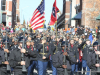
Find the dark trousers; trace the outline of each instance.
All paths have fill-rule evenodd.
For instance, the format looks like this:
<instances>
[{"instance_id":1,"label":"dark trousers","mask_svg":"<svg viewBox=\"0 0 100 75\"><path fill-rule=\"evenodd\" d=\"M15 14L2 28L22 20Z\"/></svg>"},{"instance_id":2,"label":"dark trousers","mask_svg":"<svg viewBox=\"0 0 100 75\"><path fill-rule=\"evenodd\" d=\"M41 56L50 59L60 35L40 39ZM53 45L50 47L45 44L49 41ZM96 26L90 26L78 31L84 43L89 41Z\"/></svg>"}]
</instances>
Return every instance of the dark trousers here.
<instances>
[{"instance_id":1,"label":"dark trousers","mask_svg":"<svg viewBox=\"0 0 100 75\"><path fill-rule=\"evenodd\" d=\"M82 69L82 62L80 62L80 59L79 61L76 65L76 69L75 72L83 70ZM78 75L82 75L80 71L79 73L76 74Z\"/></svg>"},{"instance_id":2,"label":"dark trousers","mask_svg":"<svg viewBox=\"0 0 100 75\"><path fill-rule=\"evenodd\" d=\"M6 68L0 67L0 75L9 75L11 74L7 72Z\"/></svg>"},{"instance_id":3,"label":"dark trousers","mask_svg":"<svg viewBox=\"0 0 100 75\"><path fill-rule=\"evenodd\" d=\"M28 67L28 75L33 75L33 71L35 67L37 70L37 66L38 62L36 61L32 61L31 65Z\"/></svg>"},{"instance_id":4,"label":"dark trousers","mask_svg":"<svg viewBox=\"0 0 100 75\"><path fill-rule=\"evenodd\" d=\"M53 66L52 61L53 60L48 61L50 62L50 66L51 66L53 73L52 71L52 75L57 75L57 71L55 67Z\"/></svg>"},{"instance_id":5,"label":"dark trousers","mask_svg":"<svg viewBox=\"0 0 100 75\"><path fill-rule=\"evenodd\" d=\"M14 75L27 75L27 73L23 72L22 73L22 69L14 69Z\"/></svg>"},{"instance_id":6,"label":"dark trousers","mask_svg":"<svg viewBox=\"0 0 100 75\"><path fill-rule=\"evenodd\" d=\"M57 74L60 75L64 75L64 71L57 70Z\"/></svg>"},{"instance_id":7,"label":"dark trousers","mask_svg":"<svg viewBox=\"0 0 100 75\"><path fill-rule=\"evenodd\" d=\"M49 62L38 61L38 75L46 75L46 71L48 63Z\"/></svg>"}]
</instances>

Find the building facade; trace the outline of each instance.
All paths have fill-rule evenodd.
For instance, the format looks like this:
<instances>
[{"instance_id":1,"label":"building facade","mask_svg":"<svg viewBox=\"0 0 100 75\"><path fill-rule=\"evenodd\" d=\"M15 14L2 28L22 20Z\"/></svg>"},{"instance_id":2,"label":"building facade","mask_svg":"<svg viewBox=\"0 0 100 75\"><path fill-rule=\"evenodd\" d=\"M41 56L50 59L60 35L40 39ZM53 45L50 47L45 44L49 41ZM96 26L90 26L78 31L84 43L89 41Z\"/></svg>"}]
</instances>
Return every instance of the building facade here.
<instances>
[{"instance_id":1,"label":"building facade","mask_svg":"<svg viewBox=\"0 0 100 75\"><path fill-rule=\"evenodd\" d=\"M100 26L100 20L96 20L96 19L100 14L100 0L82 0L82 5L83 3L82 8L82 23L80 24L87 26L85 27L97 28L95 27Z\"/></svg>"},{"instance_id":2,"label":"building facade","mask_svg":"<svg viewBox=\"0 0 100 75\"><path fill-rule=\"evenodd\" d=\"M63 11L62 15L58 18L58 22L57 25L58 23L58 28L62 28L66 29L71 26L74 26L76 29L78 25L81 26L87 27L94 28L100 25L100 21L95 19L100 15L100 7L99 9L100 5L100 0L63 0Z\"/></svg>"},{"instance_id":3,"label":"building facade","mask_svg":"<svg viewBox=\"0 0 100 75\"><path fill-rule=\"evenodd\" d=\"M2 15L1 6L0 4L0 24L2 23L2 19L1 21L2 17L1 19ZM0 3L1 5L1 0Z\"/></svg>"},{"instance_id":4,"label":"building facade","mask_svg":"<svg viewBox=\"0 0 100 75\"><path fill-rule=\"evenodd\" d=\"M1 0L1 4L2 16L2 22L5 26L12 27L12 1L14 0ZM20 13L19 8L19 0L17 0L16 7L17 8L16 11L16 23L19 22Z\"/></svg>"}]
</instances>

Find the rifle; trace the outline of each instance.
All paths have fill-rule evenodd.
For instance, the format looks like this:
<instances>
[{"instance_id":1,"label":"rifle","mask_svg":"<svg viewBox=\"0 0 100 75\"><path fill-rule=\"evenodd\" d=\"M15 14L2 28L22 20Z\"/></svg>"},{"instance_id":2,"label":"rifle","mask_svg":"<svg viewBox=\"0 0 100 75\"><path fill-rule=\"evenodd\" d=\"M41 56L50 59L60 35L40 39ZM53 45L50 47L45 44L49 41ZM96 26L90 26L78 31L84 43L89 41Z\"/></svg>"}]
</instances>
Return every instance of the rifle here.
<instances>
[{"instance_id":1,"label":"rifle","mask_svg":"<svg viewBox=\"0 0 100 75\"><path fill-rule=\"evenodd\" d=\"M5 52L5 61L8 61L8 54L9 53ZM5 43L5 49L8 49L7 42L7 31L6 34L6 43L5 41L6 45ZM9 64L7 64L7 71L10 71L11 69Z\"/></svg>"},{"instance_id":2,"label":"rifle","mask_svg":"<svg viewBox=\"0 0 100 75\"><path fill-rule=\"evenodd\" d=\"M64 75L68 75L68 73L67 69L64 69ZM65 66L67 62L66 61L66 56L64 54L64 64ZM65 47L64 52L66 52L66 34L65 37Z\"/></svg>"},{"instance_id":3,"label":"rifle","mask_svg":"<svg viewBox=\"0 0 100 75\"><path fill-rule=\"evenodd\" d=\"M23 40L22 49L24 49L25 41L25 31L24 29L24 33ZM27 72L25 65L22 65L22 72ZM22 56L22 61L26 61L24 60L25 56L24 58L24 53L22 53L21 58Z\"/></svg>"},{"instance_id":4,"label":"rifle","mask_svg":"<svg viewBox=\"0 0 100 75\"><path fill-rule=\"evenodd\" d=\"M97 63L100 63L99 60L99 55L97 55ZM97 67L97 72L100 72L100 67ZM97 51L99 51L99 44L97 47Z\"/></svg>"}]
</instances>

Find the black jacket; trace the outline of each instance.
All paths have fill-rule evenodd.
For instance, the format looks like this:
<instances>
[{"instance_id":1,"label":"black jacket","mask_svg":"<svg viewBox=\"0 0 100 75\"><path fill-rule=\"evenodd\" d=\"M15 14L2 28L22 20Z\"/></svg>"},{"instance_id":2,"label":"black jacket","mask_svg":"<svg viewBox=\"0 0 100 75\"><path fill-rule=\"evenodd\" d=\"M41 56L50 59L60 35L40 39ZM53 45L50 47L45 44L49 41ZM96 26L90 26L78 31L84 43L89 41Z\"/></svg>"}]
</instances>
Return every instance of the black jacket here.
<instances>
[{"instance_id":1,"label":"black jacket","mask_svg":"<svg viewBox=\"0 0 100 75\"><path fill-rule=\"evenodd\" d=\"M63 52L61 51L59 51L54 55L53 56L52 62L53 60L53 66L57 68L57 70L64 71L64 68L62 68L62 65L64 65L64 61L63 63L64 59ZM72 52L71 51L67 51L68 55L67 57L66 55L66 62L68 71L69 70L71 69L71 65L76 63L76 60Z\"/></svg>"},{"instance_id":2,"label":"black jacket","mask_svg":"<svg viewBox=\"0 0 100 75\"><path fill-rule=\"evenodd\" d=\"M92 46L91 45L89 46L85 45L87 46L84 46L83 50L82 48L83 55L82 59L84 60L88 60L87 59L89 52L91 52Z\"/></svg>"},{"instance_id":3,"label":"black jacket","mask_svg":"<svg viewBox=\"0 0 100 75\"><path fill-rule=\"evenodd\" d=\"M9 63L12 68L15 69L21 69L23 67L18 63L22 61L21 59L22 57L21 56L22 52L21 54L20 49L15 50L11 51L9 59ZM30 64L30 56L34 56L35 55L34 52L33 52L29 49L28 51L26 48L27 52L27 53L24 54L24 58L26 65L25 65L27 69Z\"/></svg>"},{"instance_id":4,"label":"black jacket","mask_svg":"<svg viewBox=\"0 0 100 75\"><path fill-rule=\"evenodd\" d=\"M88 65L90 69L96 69L95 63L96 65L96 61L97 57L96 59L97 55L95 53L94 49L93 51L88 54L87 61L87 65ZM99 61L100 63L100 58Z\"/></svg>"},{"instance_id":5,"label":"black jacket","mask_svg":"<svg viewBox=\"0 0 100 75\"><path fill-rule=\"evenodd\" d=\"M44 46L44 56L46 56L46 59L44 60L42 59L43 55L43 44L39 44L37 48L38 50L38 54L37 57L38 55L38 60L42 61L46 61L45 62L49 60L50 53L51 53L49 49L49 44L45 43ZM48 48L47 49L47 47L48 47Z\"/></svg>"}]
</instances>

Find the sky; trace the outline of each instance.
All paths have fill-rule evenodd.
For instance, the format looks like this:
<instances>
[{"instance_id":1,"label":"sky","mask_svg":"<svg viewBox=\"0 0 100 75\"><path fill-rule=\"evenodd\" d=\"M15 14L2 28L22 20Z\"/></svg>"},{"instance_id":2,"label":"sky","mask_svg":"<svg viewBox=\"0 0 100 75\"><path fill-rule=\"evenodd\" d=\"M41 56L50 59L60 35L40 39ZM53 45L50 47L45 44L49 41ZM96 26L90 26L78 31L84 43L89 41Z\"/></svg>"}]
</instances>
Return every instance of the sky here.
<instances>
[{"instance_id":1,"label":"sky","mask_svg":"<svg viewBox=\"0 0 100 75\"><path fill-rule=\"evenodd\" d=\"M19 5L20 9L20 20L22 25L24 19L27 23L28 20L29 22L31 18L33 14L33 13L35 10L39 5L42 0L20 0L20 7ZM46 20L45 24L47 25L49 23L51 15L53 4L55 0L45 0L45 20ZM57 6L62 13L63 10L63 0L57 0ZM58 15L60 15L59 13Z\"/></svg>"}]
</instances>

